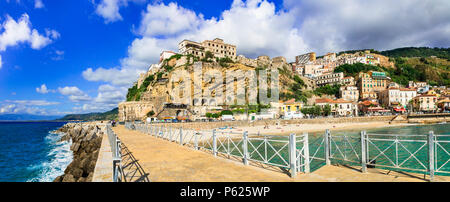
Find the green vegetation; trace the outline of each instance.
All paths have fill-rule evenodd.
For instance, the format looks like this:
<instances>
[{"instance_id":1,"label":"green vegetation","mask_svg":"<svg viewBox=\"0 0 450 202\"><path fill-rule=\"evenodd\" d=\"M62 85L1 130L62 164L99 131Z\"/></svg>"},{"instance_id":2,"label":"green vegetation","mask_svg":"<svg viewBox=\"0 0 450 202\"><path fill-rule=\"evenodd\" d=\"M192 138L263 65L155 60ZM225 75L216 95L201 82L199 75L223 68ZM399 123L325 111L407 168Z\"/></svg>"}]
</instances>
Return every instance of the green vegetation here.
<instances>
[{"instance_id":1,"label":"green vegetation","mask_svg":"<svg viewBox=\"0 0 450 202\"><path fill-rule=\"evenodd\" d=\"M293 78L294 82L290 87L290 93L280 93L280 99L283 100L288 100L294 98L295 98L296 101L300 101L306 103L308 98L312 96L311 95L302 89L305 87L305 84L303 80L297 75L296 74Z\"/></svg>"},{"instance_id":2,"label":"green vegetation","mask_svg":"<svg viewBox=\"0 0 450 202\"><path fill-rule=\"evenodd\" d=\"M450 64L447 60L436 58L394 58L396 69L383 68L387 74L393 81L402 85L407 85L409 81L423 81L427 82L431 85L446 86L450 86Z\"/></svg>"},{"instance_id":3,"label":"green vegetation","mask_svg":"<svg viewBox=\"0 0 450 202\"><path fill-rule=\"evenodd\" d=\"M118 108L116 108L112 110L107 112L102 113L98 113L80 114L75 114L67 115L62 118L58 119L59 120L69 121L76 120L84 121L99 120L117 120L118 118Z\"/></svg>"},{"instance_id":4,"label":"green vegetation","mask_svg":"<svg viewBox=\"0 0 450 202\"><path fill-rule=\"evenodd\" d=\"M220 114L221 116L226 115L233 115L233 112L229 110L223 110Z\"/></svg>"},{"instance_id":5,"label":"green vegetation","mask_svg":"<svg viewBox=\"0 0 450 202\"><path fill-rule=\"evenodd\" d=\"M319 106L314 106L312 107L306 107L301 109L301 112L304 114L313 115L317 116L322 115L323 111L321 107Z\"/></svg>"},{"instance_id":6,"label":"green vegetation","mask_svg":"<svg viewBox=\"0 0 450 202\"><path fill-rule=\"evenodd\" d=\"M155 113L153 110L147 113L147 117L151 117L156 114Z\"/></svg>"},{"instance_id":7,"label":"green vegetation","mask_svg":"<svg viewBox=\"0 0 450 202\"><path fill-rule=\"evenodd\" d=\"M220 66L224 67L228 67L228 63L234 63L233 60L228 57L224 57L226 58L219 58L218 61Z\"/></svg>"},{"instance_id":8,"label":"green vegetation","mask_svg":"<svg viewBox=\"0 0 450 202\"><path fill-rule=\"evenodd\" d=\"M127 97L127 101L136 101L140 100L141 94L147 91L148 86L153 82L155 78L154 75L150 75L144 80L140 88L138 90L137 85L136 83L132 88L128 89Z\"/></svg>"},{"instance_id":9,"label":"green vegetation","mask_svg":"<svg viewBox=\"0 0 450 202\"><path fill-rule=\"evenodd\" d=\"M438 48L418 47L407 47L403 48L400 48L391 50L383 51L381 53L382 55L387 56L392 58L405 57L428 57L435 56L439 58L450 60L450 48Z\"/></svg>"},{"instance_id":10,"label":"green vegetation","mask_svg":"<svg viewBox=\"0 0 450 202\"><path fill-rule=\"evenodd\" d=\"M326 95L335 95L337 98L339 95L339 90L341 86L342 85L337 84L333 85L328 85L328 84L324 86L318 88L313 91L315 95L321 96L325 94Z\"/></svg>"},{"instance_id":11,"label":"green vegetation","mask_svg":"<svg viewBox=\"0 0 450 202\"><path fill-rule=\"evenodd\" d=\"M335 73L342 72L347 76L351 76L356 78L360 72L377 71L383 71L383 68L376 66L372 65L368 65L360 63L355 63L357 64L346 64L336 67L334 71Z\"/></svg>"}]
</instances>

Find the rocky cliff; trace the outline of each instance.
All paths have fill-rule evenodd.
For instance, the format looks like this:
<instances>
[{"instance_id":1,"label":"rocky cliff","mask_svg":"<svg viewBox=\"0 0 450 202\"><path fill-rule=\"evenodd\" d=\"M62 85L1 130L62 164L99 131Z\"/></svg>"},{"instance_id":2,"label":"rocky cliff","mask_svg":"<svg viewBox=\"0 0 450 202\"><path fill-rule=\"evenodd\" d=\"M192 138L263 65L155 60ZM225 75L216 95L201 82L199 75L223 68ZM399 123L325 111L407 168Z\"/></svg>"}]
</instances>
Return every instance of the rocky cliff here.
<instances>
[{"instance_id":1,"label":"rocky cliff","mask_svg":"<svg viewBox=\"0 0 450 202\"><path fill-rule=\"evenodd\" d=\"M73 152L73 160L65 170L63 175L60 176L55 179L54 182L88 182L92 181L93 174L95 167L99 151L101 145L102 137L104 133L103 129L99 127L99 125L92 123L93 124L77 123L69 123L58 129L58 132L62 132L66 134L59 141L72 141L71 149Z\"/></svg>"}]
</instances>

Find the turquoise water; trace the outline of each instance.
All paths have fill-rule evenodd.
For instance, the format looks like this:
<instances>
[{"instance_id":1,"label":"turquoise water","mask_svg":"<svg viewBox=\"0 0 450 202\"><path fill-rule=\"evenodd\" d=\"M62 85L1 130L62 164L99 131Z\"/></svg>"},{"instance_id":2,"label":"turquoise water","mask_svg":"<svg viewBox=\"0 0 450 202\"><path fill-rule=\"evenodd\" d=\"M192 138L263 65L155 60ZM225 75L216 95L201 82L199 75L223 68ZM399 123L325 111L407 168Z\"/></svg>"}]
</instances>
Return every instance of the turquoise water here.
<instances>
[{"instance_id":1,"label":"turquoise water","mask_svg":"<svg viewBox=\"0 0 450 202\"><path fill-rule=\"evenodd\" d=\"M50 131L54 130L65 124L58 122L0 122L0 182L23 182L30 181L51 182L58 176L64 173L64 170L72 160L72 153L70 150L70 143L66 142L58 142L63 134L51 133Z\"/></svg>"},{"instance_id":2,"label":"turquoise water","mask_svg":"<svg viewBox=\"0 0 450 202\"><path fill-rule=\"evenodd\" d=\"M450 124L436 124L434 125L415 125L396 127L390 127L366 130L370 140L368 143L368 154L367 158L371 164L377 168L420 173L425 173L429 165L429 148L427 142L429 131L434 131L437 141L450 141L450 136L445 137L439 135L450 135ZM360 131L354 130L352 131L331 131L332 136L331 145L331 164L360 165L361 159L361 152ZM271 138L270 146L260 139L249 139L248 149L252 159L263 162L266 160L270 163L282 167L289 167L287 163L289 158L287 141L288 137ZM314 171L325 165L325 153L323 137L324 132L318 133L309 133L309 149L311 160L311 171ZM444 142L439 142L436 146L435 151L436 155L435 162L436 175L450 175L450 155L446 152L450 152L450 143ZM229 153L238 157L242 157L242 141L234 141L234 144L228 144L226 141L222 144L218 143L218 151L225 154ZM303 145L299 137L297 140L297 149L301 149ZM390 134L399 136L386 136ZM397 138L399 142L393 142ZM403 169L394 168L397 166ZM416 140L412 143L410 140Z\"/></svg>"}]
</instances>

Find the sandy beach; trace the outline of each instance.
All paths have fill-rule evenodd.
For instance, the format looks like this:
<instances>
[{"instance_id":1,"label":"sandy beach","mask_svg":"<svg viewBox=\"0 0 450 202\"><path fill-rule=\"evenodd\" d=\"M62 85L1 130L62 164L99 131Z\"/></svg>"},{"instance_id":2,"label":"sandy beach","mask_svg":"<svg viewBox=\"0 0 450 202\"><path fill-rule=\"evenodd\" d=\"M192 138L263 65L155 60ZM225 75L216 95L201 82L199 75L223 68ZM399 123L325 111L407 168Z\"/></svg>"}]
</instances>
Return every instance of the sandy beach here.
<instances>
[{"instance_id":1,"label":"sandy beach","mask_svg":"<svg viewBox=\"0 0 450 202\"><path fill-rule=\"evenodd\" d=\"M336 123L329 123L311 124L307 123L303 124L288 124L272 125L268 125L267 129L265 125L252 126L236 127L232 129L225 130L225 131L240 132L249 131L247 132L251 135L259 134L264 135L288 135L292 133L301 134L305 132L314 133L325 132L328 128L331 132L335 131L350 130L364 130L378 128L387 127L406 126L412 124L402 123L390 123L387 121L378 121L376 122L358 122Z\"/></svg>"}]
</instances>

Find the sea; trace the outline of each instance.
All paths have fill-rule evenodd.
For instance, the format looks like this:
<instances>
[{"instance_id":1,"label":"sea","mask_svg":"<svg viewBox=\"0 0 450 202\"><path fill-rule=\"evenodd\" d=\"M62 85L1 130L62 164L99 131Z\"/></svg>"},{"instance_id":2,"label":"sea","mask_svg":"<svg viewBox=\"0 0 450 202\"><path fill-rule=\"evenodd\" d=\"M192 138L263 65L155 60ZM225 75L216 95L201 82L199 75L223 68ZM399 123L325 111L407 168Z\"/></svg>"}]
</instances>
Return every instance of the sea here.
<instances>
[{"instance_id":1,"label":"sea","mask_svg":"<svg viewBox=\"0 0 450 202\"><path fill-rule=\"evenodd\" d=\"M65 169L72 161L73 155L70 149L71 142L58 142L64 134L51 132L66 124L63 122L0 122L0 182L52 182L58 176L62 175Z\"/></svg>"}]
</instances>

